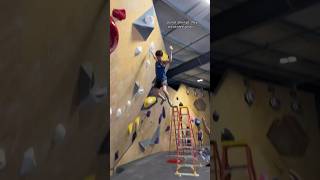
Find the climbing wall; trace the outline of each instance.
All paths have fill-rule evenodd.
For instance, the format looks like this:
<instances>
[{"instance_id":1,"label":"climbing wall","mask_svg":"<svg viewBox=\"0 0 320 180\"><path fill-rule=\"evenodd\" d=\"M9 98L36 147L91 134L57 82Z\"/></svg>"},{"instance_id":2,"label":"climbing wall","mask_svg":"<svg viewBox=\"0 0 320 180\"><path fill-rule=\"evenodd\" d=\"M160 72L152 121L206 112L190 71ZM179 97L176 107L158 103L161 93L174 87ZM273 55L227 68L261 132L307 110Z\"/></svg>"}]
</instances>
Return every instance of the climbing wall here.
<instances>
[{"instance_id":1,"label":"climbing wall","mask_svg":"<svg viewBox=\"0 0 320 180\"><path fill-rule=\"evenodd\" d=\"M163 41L161 35L156 16L154 12L152 0L136 1L122 0L110 1L110 15L113 9L126 9L126 19L121 21L115 21L119 31L119 42L117 47L110 56L110 118L110 168L113 168L131 145L132 143L132 137L135 135L138 137L140 134L133 134L128 132L132 122L140 115L140 110L144 100L152 86L152 82L155 76L154 71L154 60L148 53L150 44L154 44L155 49L164 49ZM150 20L153 25L146 27L144 23ZM150 18L145 18L144 15L154 15L152 21ZM156 122L152 129L154 131L157 124Z\"/></svg>"},{"instance_id":2,"label":"climbing wall","mask_svg":"<svg viewBox=\"0 0 320 180\"><path fill-rule=\"evenodd\" d=\"M107 85L105 75L108 71L105 57L106 51L105 47L107 37L105 31L106 13L105 9L106 5L103 0L93 1L43 1L31 0L27 1L1 3L3 9L0 13L1 25L0 36L1 42L0 47L0 78L1 86L0 91L1 95L0 106L0 147L3 151L6 162L5 166L0 167L0 180L57 180L61 179L76 180L82 180L87 176L92 175L97 180L106 178L106 154L102 155L98 154L99 148L108 128L106 121L106 102L97 103L90 101L80 103L80 90L79 85L83 83L80 77L80 66L85 63L91 64L93 73L95 73L95 85L102 87Z\"/></svg>"},{"instance_id":3,"label":"climbing wall","mask_svg":"<svg viewBox=\"0 0 320 180\"><path fill-rule=\"evenodd\" d=\"M158 152L169 151L170 131L167 126L170 126L171 114L171 109L166 102L164 105L157 103L148 110L144 110L139 113L140 117L144 117L144 114L149 114L146 112L150 111L151 113L149 117L145 119L140 128L136 139L125 153L116 166L120 166L130 162L141 158ZM175 105L179 105L180 102L189 107L193 115L197 115L197 117L204 117L204 118L209 126L209 115L208 111L202 112L197 111L193 104L195 100L199 98L192 94L186 95L186 86L181 85L179 89L176 91L169 87L168 89L172 103ZM142 146L151 142L147 140L153 139L158 127L160 132L159 137L159 143L157 144L146 146L145 149ZM170 150L175 151L174 133L172 131L171 144ZM209 97L207 92L204 92L204 97L202 97L207 106L209 103ZM204 144L209 144L208 137L204 134ZM165 117L163 117L163 106L165 110ZM197 130L194 125L195 138ZM179 100L176 100L177 96ZM159 124L160 120L161 118L161 123Z\"/></svg>"},{"instance_id":4,"label":"climbing wall","mask_svg":"<svg viewBox=\"0 0 320 180\"><path fill-rule=\"evenodd\" d=\"M149 109L143 110L139 113L140 117L144 117L150 111L150 116L145 118L145 119L141 125L140 129L138 130L138 134L136 140L132 145L127 151L118 164L119 166L134 160L153 154L159 152L169 151L169 142L170 132L167 128L170 124L171 114L171 110L170 106L166 103L162 104L159 102L153 106ZM175 94L175 90L168 88L169 94ZM154 138L158 136L158 139Z\"/></svg>"},{"instance_id":5,"label":"climbing wall","mask_svg":"<svg viewBox=\"0 0 320 180\"><path fill-rule=\"evenodd\" d=\"M290 168L298 173L303 179L314 180L318 179L318 174L319 168L318 163L320 159L318 152L320 152L320 135L317 126L317 115L315 106L314 95L310 93L301 91L296 92L300 101L304 112L301 114L293 112L290 106L292 99L290 95L290 88L274 85L282 105L278 111L271 108L269 103L270 93L268 90L269 84L263 82L252 80L251 82L256 98L252 106L248 107L244 100L244 93L246 89L243 82L244 76L238 73L230 71L226 75L221 87L211 100L212 105L211 109L217 111L220 115L220 120L214 123L214 130L220 151L221 149L221 131L225 128L230 129L236 140L242 141L248 143L252 150L254 163L258 178L262 174L267 174L269 178L278 177L278 179L289 179L287 174ZM268 131L273 124L275 119L281 118L288 114L293 115L297 120L307 134L308 138L310 138L306 153L302 157L296 158L281 155L277 150L268 137ZM239 164L244 162L244 153L238 154L232 151L229 155L232 164ZM246 172L240 171L237 179L241 180L247 179Z\"/></svg>"},{"instance_id":6,"label":"climbing wall","mask_svg":"<svg viewBox=\"0 0 320 180\"><path fill-rule=\"evenodd\" d=\"M206 122L206 123L209 129L210 125L210 106L209 95L208 91L202 91L202 94L200 90L200 89L195 88L191 88L187 86L182 84L177 91L174 97L172 97L173 99L173 103L178 104L182 103L182 105L187 106L191 112L191 116L201 119L203 118ZM205 132L204 129L203 123L201 123L200 127L202 128L204 137L203 142L205 145L209 145L209 138ZM195 137L196 137L197 130L196 126L193 126L194 128L193 132L195 133ZM199 109L198 104L202 104L201 105ZM197 103L200 102L202 103Z\"/></svg>"}]
</instances>

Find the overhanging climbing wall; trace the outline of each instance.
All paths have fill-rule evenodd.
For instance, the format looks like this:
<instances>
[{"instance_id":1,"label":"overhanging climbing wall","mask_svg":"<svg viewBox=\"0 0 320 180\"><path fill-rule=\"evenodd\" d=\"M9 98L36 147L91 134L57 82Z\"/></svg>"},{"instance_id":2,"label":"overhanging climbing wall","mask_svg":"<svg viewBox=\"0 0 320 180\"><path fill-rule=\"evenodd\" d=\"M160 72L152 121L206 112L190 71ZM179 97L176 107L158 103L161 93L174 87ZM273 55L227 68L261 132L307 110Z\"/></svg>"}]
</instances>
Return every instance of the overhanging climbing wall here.
<instances>
[{"instance_id":1,"label":"overhanging climbing wall","mask_svg":"<svg viewBox=\"0 0 320 180\"><path fill-rule=\"evenodd\" d=\"M152 0L139 1L119 0L115 1L110 1L110 12L111 14L113 9L126 9L126 19L121 21L115 21L119 31L119 42L117 47L111 55L110 58L110 107L110 130L110 166L112 169L118 160L114 157L117 153L117 158L120 159L132 143L134 134L138 139L140 134L132 132L128 133L131 125L134 131L134 124L129 125L138 117L144 100L152 85L152 82L155 76L154 73L154 61L151 56L148 55L149 46L153 43L156 49L163 49L164 47L156 16L153 19L149 17L140 20L138 29L134 24L139 18L145 14L149 14L147 11L153 8L153 4ZM145 22L152 23L152 20L154 28L148 28L148 33L141 32L141 23ZM155 124L152 128L156 128Z\"/></svg>"}]
</instances>

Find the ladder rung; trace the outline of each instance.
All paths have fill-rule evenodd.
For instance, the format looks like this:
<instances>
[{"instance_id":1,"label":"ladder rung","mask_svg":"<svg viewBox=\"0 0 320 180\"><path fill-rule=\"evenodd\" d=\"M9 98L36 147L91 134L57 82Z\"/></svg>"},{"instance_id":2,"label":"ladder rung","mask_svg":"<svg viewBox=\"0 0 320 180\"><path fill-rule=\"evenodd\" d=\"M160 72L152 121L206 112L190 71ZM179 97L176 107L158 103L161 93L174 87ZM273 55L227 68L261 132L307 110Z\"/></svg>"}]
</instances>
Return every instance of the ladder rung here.
<instances>
[{"instance_id":1,"label":"ladder rung","mask_svg":"<svg viewBox=\"0 0 320 180\"><path fill-rule=\"evenodd\" d=\"M189 138L185 137L184 138L180 138L180 140L191 140L193 138Z\"/></svg>"},{"instance_id":2,"label":"ladder rung","mask_svg":"<svg viewBox=\"0 0 320 180\"><path fill-rule=\"evenodd\" d=\"M187 131L191 131L191 129L183 128L178 128L175 130L182 130Z\"/></svg>"},{"instance_id":3,"label":"ladder rung","mask_svg":"<svg viewBox=\"0 0 320 180\"><path fill-rule=\"evenodd\" d=\"M194 165L192 164L177 164L181 167L187 167L194 168Z\"/></svg>"},{"instance_id":4,"label":"ladder rung","mask_svg":"<svg viewBox=\"0 0 320 180\"><path fill-rule=\"evenodd\" d=\"M176 157L180 158L191 159L195 159L197 158L191 155L177 155Z\"/></svg>"},{"instance_id":5,"label":"ladder rung","mask_svg":"<svg viewBox=\"0 0 320 180\"><path fill-rule=\"evenodd\" d=\"M200 175L196 173L197 172L193 173L184 173L176 172L175 174L179 176L193 176L197 177Z\"/></svg>"}]
</instances>

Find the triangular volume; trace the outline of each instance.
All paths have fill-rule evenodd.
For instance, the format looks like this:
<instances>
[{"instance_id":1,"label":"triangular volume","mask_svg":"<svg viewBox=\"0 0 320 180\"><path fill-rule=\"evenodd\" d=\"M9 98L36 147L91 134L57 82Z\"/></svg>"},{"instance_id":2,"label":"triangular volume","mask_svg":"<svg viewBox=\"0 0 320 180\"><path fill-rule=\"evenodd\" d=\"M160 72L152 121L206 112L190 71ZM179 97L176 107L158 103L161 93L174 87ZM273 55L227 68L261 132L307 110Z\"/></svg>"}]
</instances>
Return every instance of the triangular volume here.
<instances>
[{"instance_id":1,"label":"triangular volume","mask_svg":"<svg viewBox=\"0 0 320 180\"><path fill-rule=\"evenodd\" d=\"M94 73L93 73L91 64L84 64L80 66L80 72L78 82L79 97L79 101L81 102L89 96L90 92L94 85Z\"/></svg>"},{"instance_id":2,"label":"triangular volume","mask_svg":"<svg viewBox=\"0 0 320 180\"><path fill-rule=\"evenodd\" d=\"M133 23L133 24L145 41L148 38L152 31L153 31L154 27L155 13L153 5L149 10L148 10Z\"/></svg>"},{"instance_id":3,"label":"triangular volume","mask_svg":"<svg viewBox=\"0 0 320 180\"><path fill-rule=\"evenodd\" d=\"M153 136L151 140L152 142L152 144L159 144L160 131L160 127L159 125Z\"/></svg>"},{"instance_id":4,"label":"triangular volume","mask_svg":"<svg viewBox=\"0 0 320 180\"><path fill-rule=\"evenodd\" d=\"M147 140L140 141L139 144L142 151L144 152L147 147L151 144L151 140L149 139L145 139Z\"/></svg>"}]
</instances>

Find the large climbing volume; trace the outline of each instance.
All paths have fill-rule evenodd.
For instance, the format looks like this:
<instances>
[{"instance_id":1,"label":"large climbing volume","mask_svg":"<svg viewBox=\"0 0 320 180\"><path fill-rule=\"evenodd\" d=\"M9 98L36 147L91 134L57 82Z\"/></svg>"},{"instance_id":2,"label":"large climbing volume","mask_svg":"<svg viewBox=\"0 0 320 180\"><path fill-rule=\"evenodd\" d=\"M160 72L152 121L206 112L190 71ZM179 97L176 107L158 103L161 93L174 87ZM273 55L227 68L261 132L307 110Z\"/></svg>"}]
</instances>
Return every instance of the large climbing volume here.
<instances>
[{"instance_id":1,"label":"large climbing volume","mask_svg":"<svg viewBox=\"0 0 320 180\"><path fill-rule=\"evenodd\" d=\"M150 8L141 16L133 23L134 27L137 29L141 36L146 41L152 32L154 28L154 19L155 13L153 5L151 8Z\"/></svg>"}]
</instances>

